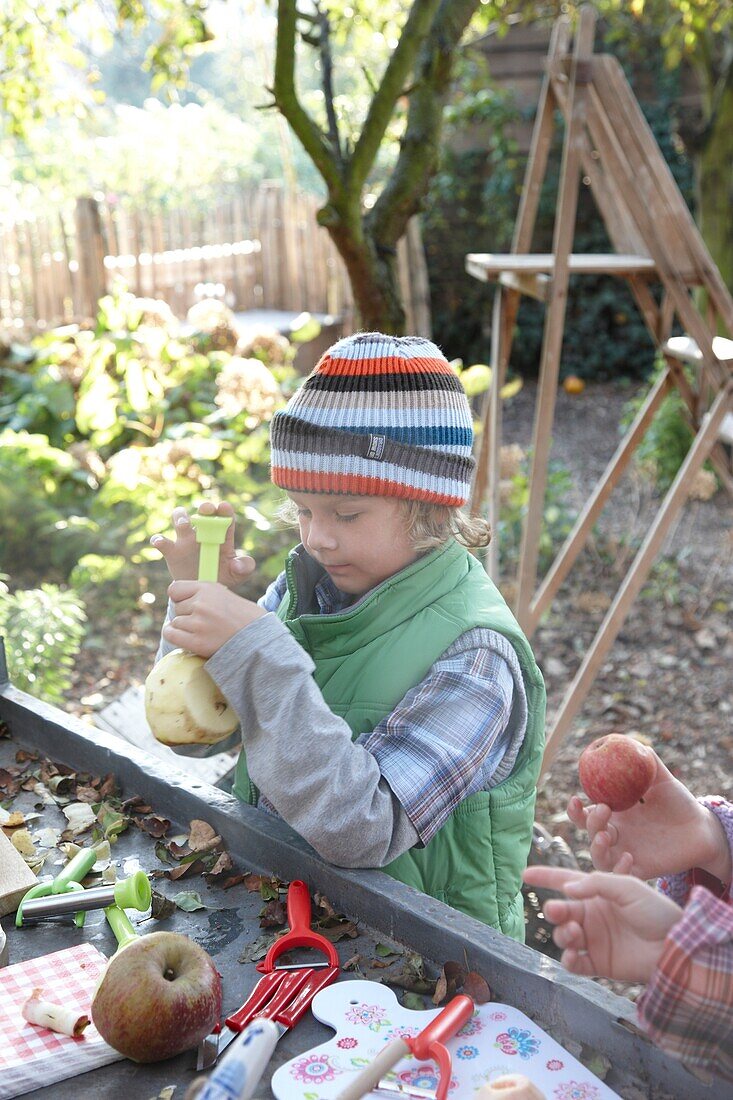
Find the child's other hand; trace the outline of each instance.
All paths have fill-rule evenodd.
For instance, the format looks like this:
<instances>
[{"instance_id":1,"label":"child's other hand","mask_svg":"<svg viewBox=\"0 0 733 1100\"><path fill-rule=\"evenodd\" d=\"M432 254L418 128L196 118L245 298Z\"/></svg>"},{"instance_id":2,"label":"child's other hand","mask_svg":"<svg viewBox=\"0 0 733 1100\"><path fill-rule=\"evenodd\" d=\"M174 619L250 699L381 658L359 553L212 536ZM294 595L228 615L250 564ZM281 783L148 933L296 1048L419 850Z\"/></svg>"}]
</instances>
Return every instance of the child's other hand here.
<instances>
[{"instance_id":1,"label":"child's other hand","mask_svg":"<svg viewBox=\"0 0 733 1100\"><path fill-rule=\"evenodd\" d=\"M562 964L571 972L588 976L599 976L628 981L648 981L660 958L668 932L681 917L682 911L676 904L644 883L628 875L583 872L545 866L534 866L526 869L523 877L527 884L562 891L568 899L551 899L544 902L544 913L555 926L552 938L562 950Z\"/></svg>"},{"instance_id":2,"label":"child's other hand","mask_svg":"<svg viewBox=\"0 0 733 1100\"><path fill-rule=\"evenodd\" d=\"M172 645L208 659L241 629L267 613L256 604L236 595L220 584L194 581L175 580L169 585L168 594L174 605L174 616L163 628L163 635Z\"/></svg>"},{"instance_id":3,"label":"child's other hand","mask_svg":"<svg viewBox=\"0 0 733 1100\"><path fill-rule=\"evenodd\" d=\"M671 774L656 753L656 774L642 801L628 810L614 813L604 804L586 806L578 796L573 796L567 806L568 817L577 827L586 829L590 839L590 853L594 866L601 871L612 871L626 854L624 870L643 880L687 871L695 867L703 868L720 877L720 858L728 848L722 828L713 814L698 802L689 790Z\"/></svg>"},{"instance_id":4,"label":"child's other hand","mask_svg":"<svg viewBox=\"0 0 733 1100\"><path fill-rule=\"evenodd\" d=\"M152 546L163 555L173 580L197 580L199 564L199 546L187 511L183 506L173 509L174 540L155 534L150 541ZM219 582L229 588L233 588L247 578L255 569L254 559L235 548L235 526L233 521L227 532L225 541L220 548ZM209 515L234 516L234 510L228 502L222 502L217 505L207 501L202 503L199 509L201 514Z\"/></svg>"}]
</instances>

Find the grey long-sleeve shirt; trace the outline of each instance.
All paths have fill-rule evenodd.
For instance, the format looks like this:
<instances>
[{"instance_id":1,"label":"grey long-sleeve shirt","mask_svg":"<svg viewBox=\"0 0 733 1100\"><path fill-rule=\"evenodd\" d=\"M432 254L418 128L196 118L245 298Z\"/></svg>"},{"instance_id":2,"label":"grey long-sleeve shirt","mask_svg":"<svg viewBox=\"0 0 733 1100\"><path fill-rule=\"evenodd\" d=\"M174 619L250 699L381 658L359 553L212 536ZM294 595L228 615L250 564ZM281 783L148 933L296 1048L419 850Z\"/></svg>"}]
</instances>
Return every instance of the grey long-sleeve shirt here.
<instances>
[{"instance_id":1,"label":"grey long-sleeve shirt","mask_svg":"<svg viewBox=\"0 0 733 1100\"><path fill-rule=\"evenodd\" d=\"M314 662L274 614L267 614L234 635L205 665L239 716L250 776L262 793L261 805L278 813L326 859L340 866L382 867L416 844L426 844L455 807L472 792L495 785L510 773L526 729L526 701L516 653L503 637L484 628L468 631L443 654L427 675L372 732L353 741L349 725L330 710L313 678ZM277 581L260 603L266 607L277 599ZM330 606L325 594L317 591L319 607ZM163 640L159 656L172 648Z\"/></svg>"}]
</instances>

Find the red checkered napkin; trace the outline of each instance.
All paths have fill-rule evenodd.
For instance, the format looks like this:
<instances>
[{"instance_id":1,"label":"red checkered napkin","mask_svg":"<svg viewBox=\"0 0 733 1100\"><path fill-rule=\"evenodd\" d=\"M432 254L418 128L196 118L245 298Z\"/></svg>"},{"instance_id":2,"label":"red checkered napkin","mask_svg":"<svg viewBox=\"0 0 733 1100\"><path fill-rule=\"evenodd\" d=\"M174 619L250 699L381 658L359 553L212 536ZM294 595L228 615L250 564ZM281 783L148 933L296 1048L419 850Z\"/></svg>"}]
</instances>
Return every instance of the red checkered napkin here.
<instances>
[{"instance_id":1,"label":"red checkered napkin","mask_svg":"<svg viewBox=\"0 0 733 1100\"><path fill-rule=\"evenodd\" d=\"M12 965L0 970L0 1100L21 1095L33 1089L40 1088L113 1062L123 1057L103 1040L92 1023L87 1027L80 1038L74 1039L28 1023L22 1017L22 1006L35 988L40 989L45 1000L76 1007L80 1014L90 1015L93 992L107 964L107 958L91 944L81 944L39 958Z\"/></svg>"}]
</instances>

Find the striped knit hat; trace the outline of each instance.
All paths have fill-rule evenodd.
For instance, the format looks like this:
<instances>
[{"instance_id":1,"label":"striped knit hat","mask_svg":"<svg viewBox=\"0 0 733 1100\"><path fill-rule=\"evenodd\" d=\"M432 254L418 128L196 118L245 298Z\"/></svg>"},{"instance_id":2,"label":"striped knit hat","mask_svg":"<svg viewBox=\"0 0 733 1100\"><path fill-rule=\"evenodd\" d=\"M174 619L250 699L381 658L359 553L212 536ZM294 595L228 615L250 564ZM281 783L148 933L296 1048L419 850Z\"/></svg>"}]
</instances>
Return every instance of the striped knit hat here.
<instances>
[{"instance_id":1,"label":"striped knit hat","mask_svg":"<svg viewBox=\"0 0 733 1100\"><path fill-rule=\"evenodd\" d=\"M474 462L471 451L473 434L470 408L460 381L436 345L421 337L396 337L373 333L362 333L340 340L328 350L282 412L276 413L271 422L271 478L275 485L290 491L386 496L460 507L468 501Z\"/></svg>"}]
</instances>

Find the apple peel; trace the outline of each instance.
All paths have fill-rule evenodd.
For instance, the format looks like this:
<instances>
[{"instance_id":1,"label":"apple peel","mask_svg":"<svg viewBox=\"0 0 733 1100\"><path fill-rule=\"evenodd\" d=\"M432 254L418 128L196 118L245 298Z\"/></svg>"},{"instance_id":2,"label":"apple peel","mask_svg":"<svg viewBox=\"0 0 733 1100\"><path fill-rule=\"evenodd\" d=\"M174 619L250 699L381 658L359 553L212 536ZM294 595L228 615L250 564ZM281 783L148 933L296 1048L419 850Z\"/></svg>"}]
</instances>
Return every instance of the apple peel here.
<instances>
[{"instance_id":1,"label":"apple peel","mask_svg":"<svg viewBox=\"0 0 733 1100\"><path fill-rule=\"evenodd\" d=\"M57 1004L44 1000L41 989L35 988L24 1004L22 1010L22 1016L27 1022L73 1038L79 1038L91 1021L87 1014L80 1014L77 1008Z\"/></svg>"}]
</instances>

